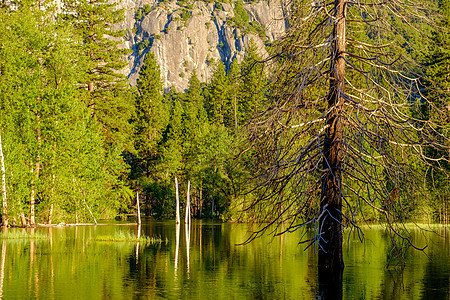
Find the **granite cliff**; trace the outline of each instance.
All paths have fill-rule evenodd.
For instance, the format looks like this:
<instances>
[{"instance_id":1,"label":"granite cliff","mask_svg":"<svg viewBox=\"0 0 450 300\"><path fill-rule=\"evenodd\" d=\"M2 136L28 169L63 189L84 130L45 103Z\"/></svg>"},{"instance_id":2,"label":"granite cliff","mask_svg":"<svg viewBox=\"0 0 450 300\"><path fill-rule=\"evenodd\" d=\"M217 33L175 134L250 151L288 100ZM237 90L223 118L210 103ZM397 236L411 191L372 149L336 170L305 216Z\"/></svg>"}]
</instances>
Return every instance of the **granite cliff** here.
<instances>
[{"instance_id":1,"label":"granite cliff","mask_svg":"<svg viewBox=\"0 0 450 300\"><path fill-rule=\"evenodd\" d=\"M251 40L256 44L262 57L267 55L266 46L282 35L286 28L284 17L284 9L279 0L263 1L243 4L236 2L223 3L217 2L210 3L198 1L193 2L183 1L175 1L167 2L126 0L119 2L118 8L125 8L125 21L121 24L117 24L117 29L121 29L126 31L124 47L130 48L132 52L127 58L129 65L123 71L129 78L131 84L135 85L141 65L146 54L150 51L154 53L159 63L165 88L174 87L179 91L186 90L190 73L195 69L200 81L207 81L212 75L211 62L221 60L227 68L235 58L240 63Z\"/></svg>"}]
</instances>

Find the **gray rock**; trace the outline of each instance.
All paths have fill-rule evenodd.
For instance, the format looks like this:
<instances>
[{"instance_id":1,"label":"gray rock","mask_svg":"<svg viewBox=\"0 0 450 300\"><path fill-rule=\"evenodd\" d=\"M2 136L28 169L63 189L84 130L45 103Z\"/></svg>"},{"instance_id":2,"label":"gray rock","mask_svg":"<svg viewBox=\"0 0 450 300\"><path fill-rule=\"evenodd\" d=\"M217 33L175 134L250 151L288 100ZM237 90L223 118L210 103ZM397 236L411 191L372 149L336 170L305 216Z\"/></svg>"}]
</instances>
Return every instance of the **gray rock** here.
<instances>
[{"instance_id":1,"label":"gray rock","mask_svg":"<svg viewBox=\"0 0 450 300\"><path fill-rule=\"evenodd\" d=\"M272 41L282 36L286 28L281 0L262 1L252 4L247 4L243 7L248 13L252 22L256 22L265 28L266 35L265 39L255 34L243 33L241 29L232 27L230 21L234 16L234 4L222 3L222 10L214 9L214 3L196 2L191 2L193 9L187 9L179 6L177 2L159 3L153 0L127 0L118 2L118 7L125 9L125 21L115 26L126 31L123 46L133 50L132 54L126 57L129 66L121 71L127 75L131 85L135 85L141 67L146 54L150 52L154 53L161 69L164 88L174 87L178 91L186 90L191 72L195 69L200 81L208 81L212 76L211 60L221 60L228 69L234 58L240 63L244 56L245 50L253 39L258 48L259 56L266 57L265 41ZM147 15L140 20L135 20L135 11L145 5L151 5L152 9ZM187 11L191 11L191 17L182 19ZM144 49L138 49L144 45L140 43L148 43L148 47Z\"/></svg>"}]
</instances>

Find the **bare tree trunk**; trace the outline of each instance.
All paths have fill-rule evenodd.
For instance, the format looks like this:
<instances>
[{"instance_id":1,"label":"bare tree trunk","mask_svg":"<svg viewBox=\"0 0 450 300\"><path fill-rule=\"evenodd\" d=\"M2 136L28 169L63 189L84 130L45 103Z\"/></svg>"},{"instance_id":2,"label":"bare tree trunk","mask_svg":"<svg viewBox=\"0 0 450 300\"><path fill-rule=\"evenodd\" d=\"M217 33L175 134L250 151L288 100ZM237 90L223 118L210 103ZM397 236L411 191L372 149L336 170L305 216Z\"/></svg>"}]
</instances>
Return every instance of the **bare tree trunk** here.
<instances>
[{"instance_id":1,"label":"bare tree trunk","mask_svg":"<svg viewBox=\"0 0 450 300\"><path fill-rule=\"evenodd\" d=\"M6 185L6 174L4 162L4 157L2 148L1 131L0 132L0 157L1 163L2 183L2 203L3 207L2 214L2 218L3 226L8 226L7 202Z\"/></svg>"},{"instance_id":2,"label":"bare tree trunk","mask_svg":"<svg viewBox=\"0 0 450 300\"><path fill-rule=\"evenodd\" d=\"M94 117L95 113L95 102L93 93L94 91L94 83L92 82L88 82L88 90L90 94L91 98L90 108L91 112L91 117ZM92 52L91 54L91 59L92 57Z\"/></svg>"},{"instance_id":3,"label":"bare tree trunk","mask_svg":"<svg viewBox=\"0 0 450 300\"><path fill-rule=\"evenodd\" d=\"M178 182L176 176L175 179L176 195L176 224L180 224L180 206L179 201L178 186Z\"/></svg>"},{"instance_id":4,"label":"bare tree trunk","mask_svg":"<svg viewBox=\"0 0 450 300\"><path fill-rule=\"evenodd\" d=\"M52 174L52 182L51 189L50 200L53 202L55 186L56 176L55 174ZM53 206L53 204L51 204L49 214L48 224L52 224Z\"/></svg>"},{"instance_id":5,"label":"bare tree trunk","mask_svg":"<svg viewBox=\"0 0 450 300\"><path fill-rule=\"evenodd\" d=\"M318 256L319 278L319 283L321 274L326 277L338 278L341 274L344 266L342 254L342 219L341 168L343 156L343 134L342 113L344 101L343 95L344 89L345 59L344 61L346 34L346 4L345 0L335 0L334 25L332 36L333 41L331 49L330 86L329 93L327 97L328 105L331 109L327 116L326 122L328 127L325 136L323 150L324 155L323 168L327 171L322 178L321 206L321 215L319 219L321 232L320 233L320 244Z\"/></svg>"},{"instance_id":6,"label":"bare tree trunk","mask_svg":"<svg viewBox=\"0 0 450 300\"><path fill-rule=\"evenodd\" d=\"M200 184L199 195L199 205L198 216L196 217L201 218L202 216L202 206L203 202L202 195L202 183Z\"/></svg>"},{"instance_id":7,"label":"bare tree trunk","mask_svg":"<svg viewBox=\"0 0 450 300\"><path fill-rule=\"evenodd\" d=\"M235 94L234 97L234 111L235 127L235 131L237 132L238 127L237 112L237 101L236 97L237 98Z\"/></svg>"},{"instance_id":8,"label":"bare tree trunk","mask_svg":"<svg viewBox=\"0 0 450 300\"><path fill-rule=\"evenodd\" d=\"M140 207L139 193L137 193L137 222L140 226L141 222L141 218Z\"/></svg>"},{"instance_id":9,"label":"bare tree trunk","mask_svg":"<svg viewBox=\"0 0 450 300\"><path fill-rule=\"evenodd\" d=\"M35 206L36 188L35 184L39 178L40 166L40 159L41 137L41 131L39 127L38 127L37 132L37 153L35 166L34 171L32 167L31 172L35 172L35 181L34 179L31 185L30 210L30 224L33 225L35 224ZM39 116L35 117L39 120ZM38 122L38 126L39 126L39 121Z\"/></svg>"},{"instance_id":10,"label":"bare tree trunk","mask_svg":"<svg viewBox=\"0 0 450 300\"><path fill-rule=\"evenodd\" d=\"M190 181L188 181L187 194L186 212L185 221L186 224L190 224L191 220L190 207Z\"/></svg>"},{"instance_id":11,"label":"bare tree trunk","mask_svg":"<svg viewBox=\"0 0 450 300\"><path fill-rule=\"evenodd\" d=\"M35 190L34 183L31 188L30 205L30 224L35 224ZM32 170L33 172L33 169Z\"/></svg>"},{"instance_id":12,"label":"bare tree trunk","mask_svg":"<svg viewBox=\"0 0 450 300\"><path fill-rule=\"evenodd\" d=\"M52 224L53 207L53 204L51 204L49 214L48 224Z\"/></svg>"},{"instance_id":13,"label":"bare tree trunk","mask_svg":"<svg viewBox=\"0 0 450 300\"><path fill-rule=\"evenodd\" d=\"M83 195L83 201L89 212L94 221L95 224L97 224L97 223L96 219L87 203Z\"/></svg>"},{"instance_id":14,"label":"bare tree trunk","mask_svg":"<svg viewBox=\"0 0 450 300\"><path fill-rule=\"evenodd\" d=\"M211 214L211 219L215 218L214 217L214 198L212 199Z\"/></svg>"}]
</instances>

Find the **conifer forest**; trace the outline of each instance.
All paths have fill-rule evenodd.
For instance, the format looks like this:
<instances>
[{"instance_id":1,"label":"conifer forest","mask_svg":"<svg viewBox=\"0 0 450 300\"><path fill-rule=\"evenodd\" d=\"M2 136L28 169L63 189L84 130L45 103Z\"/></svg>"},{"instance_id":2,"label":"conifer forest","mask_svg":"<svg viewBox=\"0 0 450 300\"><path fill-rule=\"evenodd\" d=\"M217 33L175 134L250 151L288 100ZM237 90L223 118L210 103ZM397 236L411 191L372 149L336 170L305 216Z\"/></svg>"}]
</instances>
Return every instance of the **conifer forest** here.
<instances>
[{"instance_id":1,"label":"conifer forest","mask_svg":"<svg viewBox=\"0 0 450 300\"><path fill-rule=\"evenodd\" d=\"M283 37L265 46L269 55L261 58L256 43L250 42L241 61L234 60L228 67L218 59L209 61L213 76L204 82L194 70L183 75L190 79L185 91L164 87L160 67L153 53L147 50L136 84L132 86L122 73L129 50L120 43L125 33L116 24L122 21L124 12L111 0L61 0L58 8L52 0L13 0L0 2L0 146L2 189L2 221L4 226L68 223L89 223L135 213L138 193L141 212L151 219L175 219L176 178L182 208L186 204L188 185L192 218L210 218L233 222L264 222L250 239L268 231L277 234L307 225L351 227L358 231L360 223L378 221L387 224L394 236L402 237L401 229L394 224L406 221L448 222L450 218L450 157L450 0L326 1L295 0L286 2L288 29ZM236 26L246 27L250 22L241 1L227 1L239 13L233 20ZM324 247L342 244L342 236L317 233L313 240ZM342 263L342 259L331 254L323 258L331 268ZM189 11L191 2L178 0Z\"/></svg>"}]
</instances>

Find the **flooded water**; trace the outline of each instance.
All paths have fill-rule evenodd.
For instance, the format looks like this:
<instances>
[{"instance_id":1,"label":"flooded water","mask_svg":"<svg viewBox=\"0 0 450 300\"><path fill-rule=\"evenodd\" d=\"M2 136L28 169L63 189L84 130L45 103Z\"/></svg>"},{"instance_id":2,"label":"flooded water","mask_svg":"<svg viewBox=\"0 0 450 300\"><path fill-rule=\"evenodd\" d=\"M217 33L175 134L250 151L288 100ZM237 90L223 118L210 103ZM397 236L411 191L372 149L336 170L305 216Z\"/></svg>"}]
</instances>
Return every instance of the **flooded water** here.
<instances>
[{"instance_id":1,"label":"flooded water","mask_svg":"<svg viewBox=\"0 0 450 300\"><path fill-rule=\"evenodd\" d=\"M313 246L304 251L305 244L298 245L303 233L298 232L275 238L264 237L244 246L238 244L244 242L251 228L246 224L230 224L197 221L192 224L190 231L182 224L179 228L171 221L151 222L142 225L141 235L160 238L165 242L153 244L96 241L96 237L126 232L137 234L137 226L123 225L86 226L57 228L36 228L33 233L49 237L38 239L1 239L0 298L10 299L215 299L319 299L317 279L317 257ZM425 253L411 249L406 252L404 265L391 255L391 244L389 235L381 227L364 228L365 242L361 243L356 236L351 236L345 243L344 259L346 266L343 273L342 288L343 299L449 299L450 293L450 227L434 227L433 232L412 230L413 240L417 246L427 246ZM22 231L25 229L8 229L8 231Z\"/></svg>"}]
</instances>

